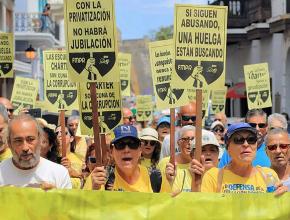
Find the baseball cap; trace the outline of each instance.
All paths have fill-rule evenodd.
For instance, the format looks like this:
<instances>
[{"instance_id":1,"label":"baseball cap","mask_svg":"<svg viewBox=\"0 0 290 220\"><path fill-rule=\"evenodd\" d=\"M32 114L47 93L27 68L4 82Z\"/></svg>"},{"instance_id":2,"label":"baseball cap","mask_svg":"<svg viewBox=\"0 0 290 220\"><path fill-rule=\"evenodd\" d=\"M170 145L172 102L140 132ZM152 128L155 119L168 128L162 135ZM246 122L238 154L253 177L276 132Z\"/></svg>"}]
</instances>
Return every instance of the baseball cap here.
<instances>
[{"instance_id":1,"label":"baseball cap","mask_svg":"<svg viewBox=\"0 0 290 220\"><path fill-rule=\"evenodd\" d=\"M213 130L217 125L218 127L218 125L223 127L224 129L224 127L223 123L217 120L218 121L214 121L211 125L210 129Z\"/></svg>"},{"instance_id":2,"label":"baseball cap","mask_svg":"<svg viewBox=\"0 0 290 220\"><path fill-rule=\"evenodd\" d=\"M213 132L203 129L202 130L202 147L203 147L207 145L213 145L217 147L218 149L220 146L217 139L216 138ZM194 140L194 144L193 148L195 148L195 142Z\"/></svg>"},{"instance_id":3,"label":"baseball cap","mask_svg":"<svg viewBox=\"0 0 290 220\"><path fill-rule=\"evenodd\" d=\"M114 133L115 137L111 144L113 144L117 141L124 138L129 137L130 137L139 141L137 129L134 126L130 125L120 125L114 129Z\"/></svg>"},{"instance_id":4,"label":"baseball cap","mask_svg":"<svg viewBox=\"0 0 290 220\"><path fill-rule=\"evenodd\" d=\"M147 140L154 140L159 142L158 138L158 134L156 130L152 128L147 127L149 128L144 128L141 132L139 136L140 139Z\"/></svg>"},{"instance_id":5,"label":"baseball cap","mask_svg":"<svg viewBox=\"0 0 290 220\"><path fill-rule=\"evenodd\" d=\"M228 141L232 136L234 134L237 132L242 131L248 131L256 135L257 135L257 130L249 125L250 124L243 122L239 122L241 123L235 123L229 126L227 131L225 135L225 143L227 144Z\"/></svg>"},{"instance_id":6,"label":"baseball cap","mask_svg":"<svg viewBox=\"0 0 290 220\"><path fill-rule=\"evenodd\" d=\"M157 126L157 129L161 123L168 123L170 126L170 117L166 116L161 117L158 121Z\"/></svg>"}]
</instances>

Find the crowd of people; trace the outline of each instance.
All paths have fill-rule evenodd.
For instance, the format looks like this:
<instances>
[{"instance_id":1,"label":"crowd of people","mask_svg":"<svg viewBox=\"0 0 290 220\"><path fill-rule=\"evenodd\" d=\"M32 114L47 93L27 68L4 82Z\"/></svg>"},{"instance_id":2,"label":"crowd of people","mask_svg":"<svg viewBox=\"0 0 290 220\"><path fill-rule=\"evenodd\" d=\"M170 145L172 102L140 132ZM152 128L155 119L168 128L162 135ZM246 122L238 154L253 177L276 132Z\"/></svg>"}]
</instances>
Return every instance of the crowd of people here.
<instances>
[{"instance_id":1,"label":"crowd of people","mask_svg":"<svg viewBox=\"0 0 290 220\"><path fill-rule=\"evenodd\" d=\"M101 163L96 163L95 148L92 137L80 134L79 130L80 118L76 114L68 117L65 129L65 135L61 134L64 130L58 125L51 125L42 119L34 118L28 114L22 113L13 115L13 106L7 98L0 97L0 186L33 187L47 190L52 188L67 189L100 190L159 193L163 192L177 195L182 192L193 192L193 180L199 187L196 191L205 192L228 193L257 193L274 192L277 197L290 190L290 142L287 130L288 124L285 116L277 113L267 116L263 109L250 109L243 120L228 125L225 113L216 114L209 130L202 129L201 158L194 159L196 148L196 105L194 101L181 107L176 115L177 124L171 124L170 118L167 114L159 115L149 124L136 122L136 117L129 108L123 108L123 124L115 128L112 133L106 134L106 142ZM175 126L175 162L170 159L170 136L169 132L171 126ZM64 136L66 145L62 146ZM62 154L64 147L66 152L63 157Z\"/></svg>"}]
</instances>

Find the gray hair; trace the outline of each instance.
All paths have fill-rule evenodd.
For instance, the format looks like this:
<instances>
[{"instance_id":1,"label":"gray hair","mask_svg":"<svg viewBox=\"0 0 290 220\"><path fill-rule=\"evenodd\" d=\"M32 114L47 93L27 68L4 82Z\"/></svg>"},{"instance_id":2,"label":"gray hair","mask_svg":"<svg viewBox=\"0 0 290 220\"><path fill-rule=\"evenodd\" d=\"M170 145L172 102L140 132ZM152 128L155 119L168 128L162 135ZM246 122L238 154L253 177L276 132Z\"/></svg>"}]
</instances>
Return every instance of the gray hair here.
<instances>
[{"instance_id":1,"label":"gray hair","mask_svg":"<svg viewBox=\"0 0 290 220\"><path fill-rule=\"evenodd\" d=\"M9 120L7 111L5 106L4 105L0 103L0 116L2 116L4 120L5 123L8 123Z\"/></svg>"},{"instance_id":2,"label":"gray hair","mask_svg":"<svg viewBox=\"0 0 290 220\"><path fill-rule=\"evenodd\" d=\"M289 140L289 135L287 131L287 130L280 128L275 128L270 130L269 130L266 136L265 137L264 141L267 147L267 144L268 146L270 136L275 135L282 134L286 134Z\"/></svg>"},{"instance_id":3,"label":"gray hair","mask_svg":"<svg viewBox=\"0 0 290 220\"><path fill-rule=\"evenodd\" d=\"M269 128L273 127L271 126L275 120L280 122L282 124L282 128L286 130L287 130L288 125L286 119L284 115L277 113L275 113L271 114L268 118L268 124Z\"/></svg>"},{"instance_id":4,"label":"gray hair","mask_svg":"<svg viewBox=\"0 0 290 220\"><path fill-rule=\"evenodd\" d=\"M183 137L183 136L187 131L191 131L195 132L195 126L189 125L185 125L187 126L184 126L180 129L179 134L178 140L179 139L182 137Z\"/></svg>"},{"instance_id":5,"label":"gray hair","mask_svg":"<svg viewBox=\"0 0 290 220\"><path fill-rule=\"evenodd\" d=\"M245 118L245 122L248 122L250 118L254 117L255 116L263 116L265 120L266 123L267 119L267 114L261 109L252 109L248 111Z\"/></svg>"},{"instance_id":6,"label":"gray hair","mask_svg":"<svg viewBox=\"0 0 290 220\"><path fill-rule=\"evenodd\" d=\"M77 115L72 115L68 117L67 123L69 123L71 121L76 120L80 120L80 117Z\"/></svg>"}]
</instances>

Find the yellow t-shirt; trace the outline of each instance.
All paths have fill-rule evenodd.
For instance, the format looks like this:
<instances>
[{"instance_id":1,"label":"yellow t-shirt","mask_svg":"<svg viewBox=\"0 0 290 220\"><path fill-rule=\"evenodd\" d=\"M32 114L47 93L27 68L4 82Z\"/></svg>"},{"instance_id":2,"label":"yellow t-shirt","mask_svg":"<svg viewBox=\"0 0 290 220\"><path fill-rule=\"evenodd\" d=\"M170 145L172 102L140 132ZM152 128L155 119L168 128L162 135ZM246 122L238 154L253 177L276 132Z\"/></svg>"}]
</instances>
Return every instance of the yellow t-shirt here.
<instances>
[{"instance_id":1,"label":"yellow t-shirt","mask_svg":"<svg viewBox=\"0 0 290 220\"><path fill-rule=\"evenodd\" d=\"M71 164L71 168L80 173L82 172L82 160L74 153L69 153L69 154L65 156L70 160ZM71 176L72 188L75 189L80 189L81 187L81 182L80 178L72 178Z\"/></svg>"},{"instance_id":2,"label":"yellow t-shirt","mask_svg":"<svg viewBox=\"0 0 290 220\"><path fill-rule=\"evenodd\" d=\"M255 174L248 178L239 176L235 174L231 171L225 168L223 174L221 189L221 193L264 193L268 190L264 179L261 173L257 170ZM219 168L214 167L206 172L202 180L201 188L201 192L217 192L217 188L218 176ZM264 167L260 167L264 176L270 173L278 180L280 180L274 170Z\"/></svg>"},{"instance_id":3,"label":"yellow t-shirt","mask_svg":"<svg viewBox=\"0 0 290 220\"><path fill-rule=\"evenodd\" d=\"M143 158L140 159L140 164L148 169L149 168L152 166L151 159Z\"/></svg>"},{"instance_id":4,"label":"yellow t-shirt","mask_svg":"<svg viewBox=\"0 0 290 220\"><path fill-rule=\"evenodd\" d=\"M85 158L88 146L87 147L86 136L80 135L82 136L75 136L76 144L75 152L76 156L77 156L83 161L81 162L85 162Z\"/></svg>"},{"instance_id":5,"label":"yellow t-shirt","mask_svg":"<svg viewBox=\"0 0 290 220\"><path fill-rule=\"evenodd\" d=\"M114 182L113 191L117 191L136 192L153 192L151 186L151 184L149 174L147 168L141 165L139 165L140 173L140 175L137 181L132 185L127 183L118 173L116 169L115 168L114 174L115 172L115 178ZM91 173L87 178L84 186L83 189L87 190L91 190L92 188L92 184ZM103 188L104 187L100 188L103 189Z\"/></svg>"},{"instance_id":6,"label":"yellow t-shirt","mask_svg":"<svg viewBox=\"0 0 290 220\"><path fill-rule=\"evenodd\" d=\"M167 162L168 163L169 163L170 157L166 157L162 159L158 165L162 174L162 181L161 188L161 192L174 192L178 191L189 192L191 191L191 186L192 178L188 168L189 168L190 163L182 164L177 164L176 172L177 172L175 179L171 188L170 184L167 180L165 172Z\"/></svg>"},{"instance_id":7,"label":"yellow t-shirt","mask_svg":"<svg viewBox=\"0 0 290 220\"><path fill-rule=\"evenodd\" d=\"M13 157L12 156L11 150L8 148L7 147L4 151L4 153L3 151L0 155L0 162L1 162L6 159Z\"/></svg>"}]
</instances>

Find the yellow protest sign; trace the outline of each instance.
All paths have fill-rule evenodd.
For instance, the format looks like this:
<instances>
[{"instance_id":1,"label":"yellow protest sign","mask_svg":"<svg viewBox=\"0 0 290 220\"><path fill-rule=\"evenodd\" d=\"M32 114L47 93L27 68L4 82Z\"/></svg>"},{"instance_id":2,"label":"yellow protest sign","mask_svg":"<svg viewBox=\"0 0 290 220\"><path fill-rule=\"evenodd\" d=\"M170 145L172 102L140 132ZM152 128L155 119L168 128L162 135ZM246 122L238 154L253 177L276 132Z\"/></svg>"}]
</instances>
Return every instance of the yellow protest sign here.
<instances>
[{"instance_id":1,"label":"yellow protest sign","mask_svg":"<svg viewBox=\"0 0 290 220\"><path fill-rule=\"evenodd\" d=\"M15 109L15 112L18 113L21 109L26 108L30 109L35 107L36 98L38 93L38 80L27 78L20 77L16 77L15 80L12 93L11 100L12 103Z\"/></svg>"},{"instance_id":2,"label":"yellow protest sign","mask_svg":"<svg viewBox=\"0 0 290 220\"><path fill-rule=\"evenodd\" d=\"M150 95L140 95L136 97L136 101L137 117L137 121L151 121L152 119L152 109L153 111L152 96Z\"/></svg>"},{"instance_id":3,"label":"yellow protest sign","mask_svg":"<svg viewBox=\"0 0 290 220\"><path fill-rule=\"evenodd\" d=\"M212 113L216 114L217 113L221 112L225 112L226 96L227 91L227 87L222 88L224 89L219 89L211 90L211 95L212 93L211 100L211 109Z\"/></svg>"},{"instance_id":4,"label":"yellow protest sign","mask_svg":"<svg viewBox=\"0 0 290 220\"><path fill-rule=\"evenodd\" d=\"M204 87L203 89L202 87L202 113L203 125L205 121L205 117L209 116L208 115L208 105L210 90L209 92L208 88ZM194 89L188 89L188 97L190 101L195 101L196 99L196 90Z\"/></svg>"},{"instance_id":5,"label":"yellow protest sign","mask_svg":"<svg viewBox=\"0 0 290 220\"><path fill-rule=\"evenodd\" d=\"M57 112L61 109L70 110L79 109L78 100L77 83L70 81L68 77L67 62L66 55L67 57L66 51L56 50L50 50L48 51L43 51L44 76L44 91L45 99L49 105L48 107L51 112Z\"/></svg>"},{"instance_id":6,"label":"yellow protest sign","mask_svg":"<svg viewBox=\"0 0 290 220\"><path fill-rule=\"evenodd\" d=\"M223 6L197 6L176 4L175 9L174 36L174 66L172 76L172 81L176 86L181 85L185 88L202 88L207 86L210 88L224 86L225 80L226 45L227 31L227 7ZM184 98L186 98L184 93Z\"/></svg>"},{"instance_id":7,"label":"yellow protest sign","mask_svg":"<svg viewBox=\"0 0 290 220\"><path fill-rule=\"evenodd\" d=\"M157 109L159 110L178 107L188 104L188 99L181 99L182 94L186 92L186 90L182 89L182 86L177 87L173 87L171 82L171 78L173 65L173 40L165 40L163 41L158 41L149 43L149 48L151 68L153 82L154 92L155 93Z\"/></svg>"},{"instance_id":8,"label":"yellow protest sign","mask_svg":"<svg viewBox=\"0 0 290 220\"><path fill-rule=\"evenodd\" d=\"M243 220L289 220L290 212L289 206L290 202L290 193L286 193L278 198L271 193L226 194L216 193L182 193L173 198L170 194L164 193L147 193L117 192L94 190L52 190L46 191L38 189L28 188L6 187L0 187L1 204L0 209L2 219L40 220L55 219L63 219L61 220L76 219L89 220L94 219L98 220L105 219L135 219L142 220L148 219L156 220L165 219L172 220L181 219L187 220L191 219L206 220L234 220L232 219Z\"/></svg>"},{"instance_id":9,"label":"yellow protest sign","mask_svg":"<svg viewBox=\"0 0 290 220\"><path fill-rule=\"evenodd\" d=\"M119 81L119 75L117 59L117 31L115 21L114 0L100 0L96 1L88 0L64 0L65 16L65 23L66 45L68 56L68 69L71 80L76 82L83 81Z\"/></svg>"},{"instance_id":10,"label":"yellow protest sign","mask_svg":"<svg viewBox=\"0 0 290 220\"><path fill-rule=\"evenodd\" d=\"M245 65L244 67L244 71L246 87L247 95L248 108L250 109L261 108L271 107L272 105L271 97L270 82L268 67L268 63L259 63L261 64Z\"/></svg>"},{"instance_id":11,"label":"yellow protest sign","mask_svg":"<svg viewBox=\"0 0 290 220\"><path fill-rule=\"evenodd\" d=\"M40 101L41 100L37 100L35 103L35 108L39 108L43 110L41 111L49 111L50 105L46 100Z\"/></svg>"},{"instance_id":12,"label":"yellow protest sign","mask_svg":"<svg viewBox=\"0 0 290 220\"><path fill-rule=\"evenodd\" d=\"M118 59L120 75L121 87L121 91L122 97L127 96L131 96L130 92L131 90L130 84L131 74L131 54L125 53L118 53Z\"/></svg>"},{"instance_id":13,"label":"yellow protest sign","mask_svg":"<svg viewBox=\"0 0 290 220\"><path fill-rule=\"evenodd\" d=\"M122 115L121 111L122 107L121 104L122 104L120 92L120 84L117 82L97 82L96 84L98 112L99 118L100 133L107 133L112 130L121 123L122 119ZM92 112L92 105L90 95L90 83L80 83L80 109L81 133L85 135L93 135Z\"/></svg>"},{"instance_id":14,"label":"yellow protest sign","mask_svg":"<svg viewBox=\"0 0 290 220\"><path fill-rule=\"evenodd\" d=\"M13 78L13 72L14 54L14 40L13 33L0 33L0 78Z\"/></svg>"}]
</instances>

